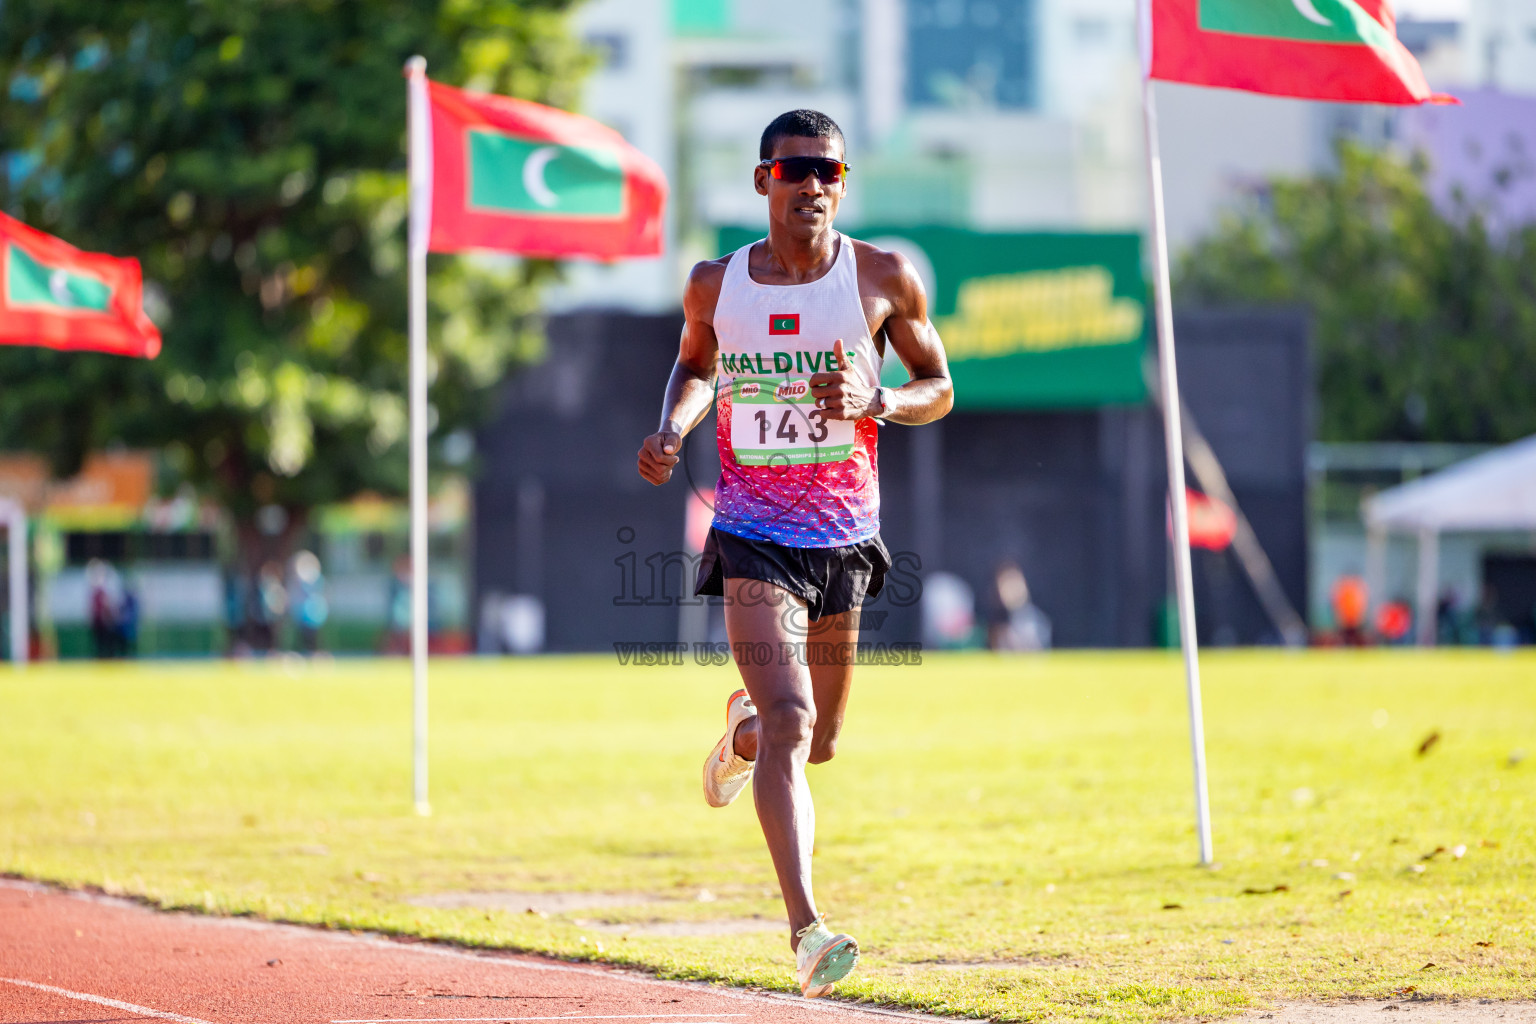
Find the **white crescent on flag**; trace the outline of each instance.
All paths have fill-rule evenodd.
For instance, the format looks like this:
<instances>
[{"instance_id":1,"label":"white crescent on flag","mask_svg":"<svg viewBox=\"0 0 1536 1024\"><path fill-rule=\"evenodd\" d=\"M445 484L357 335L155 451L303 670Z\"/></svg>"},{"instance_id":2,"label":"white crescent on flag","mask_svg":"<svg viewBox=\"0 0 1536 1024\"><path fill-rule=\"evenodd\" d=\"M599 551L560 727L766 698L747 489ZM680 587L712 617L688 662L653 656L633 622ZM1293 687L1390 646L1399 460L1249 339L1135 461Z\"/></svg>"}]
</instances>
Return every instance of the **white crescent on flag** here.
<instances>
[{"instance_id":1,"label":"white crescent on flag","mask_svg":"<svg viewBox=\"0 0 1536 1024\"><path fill-rule=\"evenodd\" d=\"M69 307L75 305L72 294L69 289L69 276L64 270L54 270L49 276L48 284L50 294L59 305Z\"/></svg>"},{"instance_id":2,"label":"white crescent on flag","mask_svg":"<svg viewBox=\"0 0 1536 1024\"><path fill-rule=\"evenodd\" d=\"M1293 4L1301 15L1313 23L1324 26L1332 26L1333 22L1316 9L1312 0L1292 0Z\"/></svg>"},{"instance_id":3,"label":"white crescent on flag","mask_svg":"<svg viewBox=\"0 0 1536 1024\"><path fill-rule=\"evenodd\" d=\"M559 202L559 196L549 188L544 176L548 164L559 155L559 147L547 146L538 149L530 154L524 164L522 177L525 190L534 201L545 208L554 208Z\"/></svg>"}]
</instances>

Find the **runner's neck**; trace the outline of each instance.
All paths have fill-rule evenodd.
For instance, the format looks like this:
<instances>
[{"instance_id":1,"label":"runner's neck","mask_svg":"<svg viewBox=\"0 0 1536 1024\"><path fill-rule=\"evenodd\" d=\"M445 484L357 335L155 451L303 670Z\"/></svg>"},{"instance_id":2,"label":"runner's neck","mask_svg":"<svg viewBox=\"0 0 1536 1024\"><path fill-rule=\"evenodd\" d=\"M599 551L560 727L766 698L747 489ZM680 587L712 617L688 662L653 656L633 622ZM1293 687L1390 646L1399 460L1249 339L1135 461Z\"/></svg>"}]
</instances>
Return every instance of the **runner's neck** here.
<instances>
[{"instance_id":1,"label":"runner's neck","mask_svg":"<svg viewBox=\"0 0 1536 1024\"><path fill-rule=\"evenodd\" d=\"M774 284L800 284L813 282L825 276L835 264L839 253L839 233L830 227L826 232L807 238L795 238L776 233L771 226L766 240L749 254L749 274L757 283Z\"/></svg>"}]
</instances>

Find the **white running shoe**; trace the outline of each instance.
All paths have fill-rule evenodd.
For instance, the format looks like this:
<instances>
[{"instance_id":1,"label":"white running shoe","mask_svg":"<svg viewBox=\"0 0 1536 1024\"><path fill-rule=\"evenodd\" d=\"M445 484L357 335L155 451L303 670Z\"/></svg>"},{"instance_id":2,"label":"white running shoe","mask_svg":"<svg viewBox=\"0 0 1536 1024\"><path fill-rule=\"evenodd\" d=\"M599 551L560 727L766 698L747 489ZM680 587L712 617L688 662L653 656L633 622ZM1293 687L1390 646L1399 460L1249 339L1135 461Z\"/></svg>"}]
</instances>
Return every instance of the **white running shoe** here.
<instances>
[{"instance_id":1,"label":"white running shoe","mask_svg":"<svg viewBox=\"0 0 1536 1024\"><path fill-rule=\"evenodd\" d=\"M745 689L739 689L728 698L726 732L703 765L703 787L706 800L711 807L723 807L732 803L752 778L754 763L736 754L734 748L734 736L739 725L758 713Z\"/></svg>"},{"instance_id":2,"label":"white running shoe","mask_svg":"<svg viewBox=\"0 0 1536 1024\"><path fill-rule=\"evenodd\" d=\"M831 992L836 983L848 975L857 962L859 953L856 941L850 935L830 933L819 916L814 922L796 932L800 940L796 953L797 978L805 998L818 998Z\"/></svg>"}]
</instances>

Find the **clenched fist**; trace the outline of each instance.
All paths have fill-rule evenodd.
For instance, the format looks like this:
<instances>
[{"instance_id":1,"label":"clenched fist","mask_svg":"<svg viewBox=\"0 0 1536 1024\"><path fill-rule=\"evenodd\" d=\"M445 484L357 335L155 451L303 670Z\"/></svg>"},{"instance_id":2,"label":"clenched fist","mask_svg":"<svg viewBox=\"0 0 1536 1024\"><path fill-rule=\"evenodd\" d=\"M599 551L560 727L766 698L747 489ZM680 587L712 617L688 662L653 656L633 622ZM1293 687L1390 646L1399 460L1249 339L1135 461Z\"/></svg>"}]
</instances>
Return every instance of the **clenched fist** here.
<instances>
[{"instance_id":1,"label":"clenched fist","mask_svg":"<svg viewBox=\"0 0 1536 1024\"><path fill-rule=\"evenodd\" d=\"M641 476L654 485L664 484L670 479L673 468L680 460L681 435L675 431L663 430L646 437L638 454L638 469Z\"/></svg>"},{"instance_id":2,"label":"clenched fist","mask_svg":"<svg viewBox=\"0 0 1536 1024\"><path fill-rule=\"evenodd\" d=\"M838 369L830 372L818 372L809 378L811 392L816 400L816 407L825 411L825 418L831 420L858 420L872 415L877 389L866 384L854 370L844 352L842 339L834 341L834 355Z\"/></svg>"}]
</instances>

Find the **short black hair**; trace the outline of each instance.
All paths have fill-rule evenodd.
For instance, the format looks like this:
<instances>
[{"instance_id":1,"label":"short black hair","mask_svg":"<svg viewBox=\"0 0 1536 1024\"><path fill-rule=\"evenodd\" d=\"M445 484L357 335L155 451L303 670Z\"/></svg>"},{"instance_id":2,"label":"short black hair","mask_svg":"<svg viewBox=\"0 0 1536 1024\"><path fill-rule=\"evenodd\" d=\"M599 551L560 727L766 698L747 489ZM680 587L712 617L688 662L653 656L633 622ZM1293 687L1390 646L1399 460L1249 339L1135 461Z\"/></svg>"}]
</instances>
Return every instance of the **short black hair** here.
<instances>
[{"instance_id":1,"label":"short black hair","mask_svg":"<svg viewBox=\"0 0 1536 1024\"><path fill-rule=\"evenodd\" d=\"M809 109L795 109L779 115L765 129L760 140L760 159L765 160L772 158L774 148L778 140L785 137L836 138L846 149L846 141L842 131L835 121L822 112Z\"/></svg>"}]
</instances>

